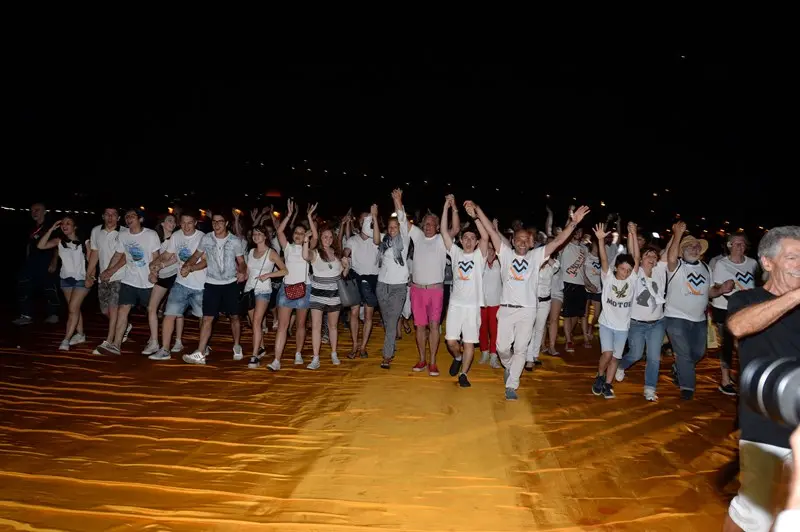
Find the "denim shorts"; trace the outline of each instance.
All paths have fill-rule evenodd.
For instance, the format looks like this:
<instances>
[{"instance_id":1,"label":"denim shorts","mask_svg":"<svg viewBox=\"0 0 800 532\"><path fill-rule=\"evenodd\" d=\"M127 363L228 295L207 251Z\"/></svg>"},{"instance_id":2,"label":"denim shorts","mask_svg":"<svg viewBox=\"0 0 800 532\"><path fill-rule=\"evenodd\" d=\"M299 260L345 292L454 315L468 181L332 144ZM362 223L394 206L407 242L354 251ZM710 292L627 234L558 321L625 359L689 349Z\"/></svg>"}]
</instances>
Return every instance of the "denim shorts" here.
<instances>
[{"instance_id":1,"label":"denim shorts","mask_svg":"<svg viewBox=\"0 0 800 532\"><path fill-rule=\"evenodd\" d=\"M618 359L622 359L624 350L628 335L628 331L615 330L600 324L599 327L599 333L602 352L612 352L614 358Z\"/></svg>"},{"instance_id":2,"label":"denim shorts","mask_svg":"<svg viewBox=\"0 0 800 532\"><path fill-rule=\"evenodd\" d=\"M278 307L291 308L301 310L309 308L310 304L311 285L307 283L304 297L296 300L291 300L287 298L285 290L285 283L281 285L278 295Z\"/></svg>"},{"instance_id":3,"label":"denim shorts","mask_svg":"<svg viewBox=\"0 0 800 532\"><path fill-rule=\"evenodd\" d=\"M87 289L85 286L85 279L77 279L73 277L69 277L65 278L60 278L60 287L63 289Z\"/></svg>"},{"instance_id":4,"label":"denim shorts","mask_svg":"<svg viewBox=\"0 0 800 532\"><path fill-rule=\"evenodd\" d=\"M203 317L203 290L197 290L191 289L179 283L175 283L169 293L164 315L169 316L183 316L187 308L191 307L193 316L199 317Z\"/></svg>"}]
</instances>

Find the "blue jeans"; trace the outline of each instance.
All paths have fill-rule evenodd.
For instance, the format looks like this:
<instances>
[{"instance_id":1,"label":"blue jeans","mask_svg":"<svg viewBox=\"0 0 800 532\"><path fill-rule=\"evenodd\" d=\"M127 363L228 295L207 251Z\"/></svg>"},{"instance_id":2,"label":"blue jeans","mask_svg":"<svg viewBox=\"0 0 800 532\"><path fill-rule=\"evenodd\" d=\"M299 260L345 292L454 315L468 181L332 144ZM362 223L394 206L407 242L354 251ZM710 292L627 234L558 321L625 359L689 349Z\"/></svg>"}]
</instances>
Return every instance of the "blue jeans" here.
<instances>
[{"instance_id":1,"label":"blue jeans","mask_svg":"<svg viewBox=\"0 0 800 532\"><path fill-rule=\"evenodd\" d=\"M621 369L625 370L643 358L646 348L645 388L656 390L660 366L660 357L666 325L665 318L652 322L644 322L632 320L628 335L628 342L629 350L619 365Z\"/></svg>"},{"instance_id":2,"label":"blue jeans","mask_svg":"<svg viewBox=\"0 0 800 532\"><path fill-rule=\"evenodd\" d=\"M203 295L204 291L191 289L180 283L176 282L173 286L169 293L164 314L166 316L172 316L183 317L187 308L191 307L193 316L199 317L203 317Z\"/></svg>"},{"instance_id":3,"label":"blue jeans","mask_svg":"<svg viewBox=\"0 0 800 532\"><path fill-rule=\"evenodd\" d=\"M695 322L678 318L666 318L666 327L676 360L674 368L677 374L680 389L694 392L696 381L695 366L705 354L707 343L707 321Z\"/></svg>"}]
</instances>

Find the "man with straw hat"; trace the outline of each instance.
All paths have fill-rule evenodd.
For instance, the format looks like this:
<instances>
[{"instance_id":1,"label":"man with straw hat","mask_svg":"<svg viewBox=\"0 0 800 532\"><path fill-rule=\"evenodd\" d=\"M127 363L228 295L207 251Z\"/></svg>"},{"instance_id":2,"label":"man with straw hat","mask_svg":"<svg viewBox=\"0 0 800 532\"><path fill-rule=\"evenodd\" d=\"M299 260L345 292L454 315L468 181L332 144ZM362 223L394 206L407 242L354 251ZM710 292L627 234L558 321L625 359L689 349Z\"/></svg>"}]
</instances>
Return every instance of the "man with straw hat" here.
<instances>
[{"instance_id":1,"label":"man with straw hat","mask_svg":"<svg viewBox=\"0 0 800 532\"><path fill-rule=\"evenodd\" d=\"M704 239L697 239L689 234L684 237L686 229L685 223L679 222L673 225L673 238L680 242L679 246L670 246L667 256L668 274L665 314L666 320L666 328L675 356L673 371L681 391L681 400L693 400L696 379L695 366L705 353L707 340L706 310L710 299L732 291L734 287L732 280L714 287L711 271L701 258L708 248L708 242Z\"/></svg>"}]
</instances>

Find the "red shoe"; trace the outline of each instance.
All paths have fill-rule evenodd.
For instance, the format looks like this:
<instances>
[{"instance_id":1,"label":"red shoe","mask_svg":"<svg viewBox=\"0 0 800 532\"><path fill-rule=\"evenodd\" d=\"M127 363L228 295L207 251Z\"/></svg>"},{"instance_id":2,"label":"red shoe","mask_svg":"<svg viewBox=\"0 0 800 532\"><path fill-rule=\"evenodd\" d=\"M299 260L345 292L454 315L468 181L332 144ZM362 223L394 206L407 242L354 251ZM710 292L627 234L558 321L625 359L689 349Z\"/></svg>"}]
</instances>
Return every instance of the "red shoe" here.
<instances>
[{"instance_id":1,"label":"red shoe","mask_svg":"<svg viewBox=\"0 0 800 532\"><path fill-rule=\"evenodd\" d=\"M567 342L566 344L565 351L571 353L572 353L575 351L574 346L572 342Z\"/></svg>"},{"instance_id":2,"label":"red shoe","mask_svg":"<svg viewBox=\"0 0 800 532\"><path fill-rule=\"evenodd\" d=\"M438 368L436 364L432 364L428 365L428 371L430 376L439 376L439 372Z\"/></svg>"},{"instance_id":3,"label":"red shoe","mask_svg":"<svg viewBox=\"0 0 800 532\"><path fill-rule=\"evenodd\" d=\"M424 370L427 366L426 362L424 361L419 361L412 369L412 371L416 372L420 372Z\"/></svg>"}]
</instances>

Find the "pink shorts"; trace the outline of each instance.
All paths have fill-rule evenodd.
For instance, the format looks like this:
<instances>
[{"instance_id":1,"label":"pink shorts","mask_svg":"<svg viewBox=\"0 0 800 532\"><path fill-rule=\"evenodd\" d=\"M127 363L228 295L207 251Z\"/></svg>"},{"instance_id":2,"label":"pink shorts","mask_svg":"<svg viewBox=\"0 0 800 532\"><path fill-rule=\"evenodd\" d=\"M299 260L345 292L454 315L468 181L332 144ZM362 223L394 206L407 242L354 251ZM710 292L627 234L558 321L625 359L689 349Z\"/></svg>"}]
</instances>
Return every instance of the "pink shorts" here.
<instances>
[{"instance_id":1,"label":"pink shorts","mask_svg":"<svg viewBox=\"0 0 800 532\"><path fill-rule=\"evenodd\" d=\"M430 323L440 323L442 313L444 288L419 288L412 285L410 289L411 310L413 315L413 319L416 326L426 326Z\"/></svg>"}]
</instances>

